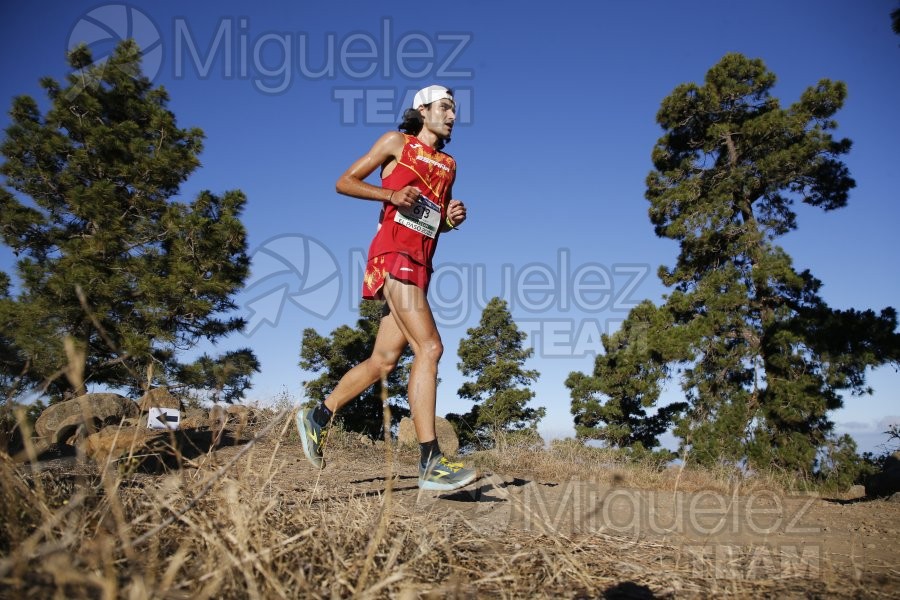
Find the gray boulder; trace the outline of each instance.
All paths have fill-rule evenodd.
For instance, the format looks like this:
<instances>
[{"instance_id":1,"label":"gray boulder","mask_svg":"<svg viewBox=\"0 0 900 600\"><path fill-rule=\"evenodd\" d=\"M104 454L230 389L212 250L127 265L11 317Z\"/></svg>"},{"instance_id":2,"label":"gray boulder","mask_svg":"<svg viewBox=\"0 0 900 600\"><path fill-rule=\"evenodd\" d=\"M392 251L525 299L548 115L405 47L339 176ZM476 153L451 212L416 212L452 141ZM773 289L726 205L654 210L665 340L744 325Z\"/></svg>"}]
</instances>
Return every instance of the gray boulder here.
<instances>
[{"instance_id":1,"label":"gray boulder","mask_svg":"<svg viewBox=\"0 0 900 600\"><path fill-rule=\"evenodd\" d=\"M35 432L41 442L48 443L68 443L87 422L87 431L97 431L108 425L118 424L125 419L138 416L139 409L136 403L118 394L112 393L89 393L77 398L51 405L41 413L35 424Z\"/></svg>"}]
</instances>

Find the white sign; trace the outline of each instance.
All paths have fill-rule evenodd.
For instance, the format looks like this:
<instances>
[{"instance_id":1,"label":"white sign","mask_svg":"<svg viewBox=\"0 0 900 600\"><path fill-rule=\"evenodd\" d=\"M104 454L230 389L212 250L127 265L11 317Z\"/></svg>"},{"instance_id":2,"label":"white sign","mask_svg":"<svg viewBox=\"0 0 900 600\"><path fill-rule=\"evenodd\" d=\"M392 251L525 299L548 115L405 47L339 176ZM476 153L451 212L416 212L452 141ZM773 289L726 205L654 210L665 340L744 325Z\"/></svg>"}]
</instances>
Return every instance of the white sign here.
<instances>
[{"instance_id":1,"label":"white sign","mask_svg":"<svg viewBox=\"0 0 900 600\"><path fill-rule=\"evenodd\" d=\"M168 429L175 430L179 429L181 413L179 409L175 408L163 408L151 407L148 412L148 428L155 429Z\"/></svg>"}]
</instances>

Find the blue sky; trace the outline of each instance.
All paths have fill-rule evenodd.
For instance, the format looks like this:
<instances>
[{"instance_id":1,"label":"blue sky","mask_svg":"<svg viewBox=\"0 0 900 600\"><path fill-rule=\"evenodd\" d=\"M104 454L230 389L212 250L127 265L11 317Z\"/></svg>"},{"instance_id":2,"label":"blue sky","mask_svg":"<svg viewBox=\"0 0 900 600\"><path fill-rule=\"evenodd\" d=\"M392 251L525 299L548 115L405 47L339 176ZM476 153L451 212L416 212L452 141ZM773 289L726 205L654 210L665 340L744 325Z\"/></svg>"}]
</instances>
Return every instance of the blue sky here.
<instances>
[{"instance_id":1,"label":"blue sky","mask_svg":"<svg viewBox=\"0 0 900 600\"><path fill-rule=\"evenodd\" d=\"M436 82L456 89L461 109L449 151L460 165L454 195L468 203L469 222L440 241L432 297L445 343L437 413L466 411L469 406L455 396L462 379L456 368L458 343L492 295L505 297L536 354L527 366L541 371L535 404L548 408L541 430L547 438L572 435L570 400L563 382L571 370L591 371L600 333L615 330L630 306L646 297L657 301L665 291L656 277L657 267L675 263L676 244L654 237L643 195L651 150L661 131L654 121L661 100L680 83L697 80L728 51L762 59L779 78L774 93L786 106L822 77L846 81L849 92L837 133L855 142L846 162L857 183L847 208L830 213L797 206L799 229L780 240L799 269L809 268L824 283L823 296L834 308L880 308L900 305L895 224L899 221L896 145L900 132L900 38L889 29L894 0L762 2L558 2L543 10L504 0L427 5L393 2L261 2L7 2L1 23L3 127L13 95L41 96L39 76L65 77L65 50L77 37L86 40L101 58L122 35L134 35L146 48L144 71L167 89L180 126L200 126L207 136L201 166L181 189L185 202L201 190L242 189L249 198L245 216L255 268L240 303L252 326L215 350L252 346L263 364L247 399L268 402L284 390L299 400L305 375L298 366L301 331L310 326L324 334L356 319L361 262L376 225L378 205L336 195L334 181L384 131L392 128L414 90ZM875 395L852 399L832 418L867 450L877 450L888 422L900 420L900 375L884 367L871 374ZM13 256L2 247L0 265L9 272Z\"/></svg>"}]
</instances>

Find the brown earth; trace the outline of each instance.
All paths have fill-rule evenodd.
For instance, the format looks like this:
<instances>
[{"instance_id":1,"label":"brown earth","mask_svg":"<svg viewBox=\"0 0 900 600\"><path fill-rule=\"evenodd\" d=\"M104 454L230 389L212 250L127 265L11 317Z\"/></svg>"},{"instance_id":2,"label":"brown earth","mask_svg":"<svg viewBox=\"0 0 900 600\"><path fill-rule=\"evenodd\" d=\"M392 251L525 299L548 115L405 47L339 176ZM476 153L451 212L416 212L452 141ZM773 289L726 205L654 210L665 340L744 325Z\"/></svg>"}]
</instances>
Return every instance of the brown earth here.
<instances>
[{"instance_id":1,"label":"brown earth","mask_svg":"<svg viewBox=\"0 0 900 600\"><path fill-rule=\"evenodd\" d=\"M282 429L253 439L245 430L225 437L225 445L163 467L161 472L131 472L115 480L123 512L132 532L127 546L149 540L154 559L126 560L111 552L106 568L118 583L103 579L113 597L345 597L354 596L418 598L533 597L600 598L705 598L711 596L813 598L896 598L900 593L900 503L884 499L851 500L787 494L757 482L698 477L696 473L669 469L651 476L623 464L581 465L579 457L553 457L541 452L508 450L502 461L488 453L473 456L482 474L476 483L455 492L422 492L417 487L416 452L392 450L390 463L384 446L347 434L335 436L326 452L327 468L317 471L304 459L295 431ZM117 536L100 496L96 507L84 511L85 532L73 521L42 546L13 545L8 558L0 558L0 598L5 585L17 597L49 597L61 590L64 597L91 597L91 582L61 589L56 581L86 577L92 561L83 549L102 545L94 532L107 529ZM90 463L74 464L75 457L63 457L34 466L36 472L78 473L56 492L44 484L47 507L65 503L51 498L77 497L79 486L102 477ZM242 568L241 555L254 559L254 569ZM21 496L26 489L19 485L6 491ZM152 588L148 576L165 571ZM37 558L47 551L54 561ZM210 589L214 576L223 580Z\"/></svg>"},{"instance_id":2,"label":"brown earth","mask_svg":"<svg viewBox=\"0 0 900 600\"><path fill-rule=\"evenodd\" d=\"M763 488L724 490L693 485L691 491L642 489L617 485L618 475L600 472L586 478L552 479L532 475L525 460L520 468L497 472L481 470L479 481L456 492L421 492L417 486L416 454L394 452L391 492L397 519L406 514L426 515L464 527L485 540L502 541L503 550L527 553L553 552L559 547L590 560L614 561L609 586L602 597L701 597L711 592L743 596L896 598L900 593L900 503L886 499L846 500L808 495L790 495ZM296 501L323 506L351 498L368 498L378 505L385 497L387 471L383 448L376 453L367 444L328 449L326 468L320 472L307 463L298 444L263 441L257 451L281 465L272 484L296 496ZM217 451L222 460L238 451L236 447Z\"/></svg>"}]
</instances>

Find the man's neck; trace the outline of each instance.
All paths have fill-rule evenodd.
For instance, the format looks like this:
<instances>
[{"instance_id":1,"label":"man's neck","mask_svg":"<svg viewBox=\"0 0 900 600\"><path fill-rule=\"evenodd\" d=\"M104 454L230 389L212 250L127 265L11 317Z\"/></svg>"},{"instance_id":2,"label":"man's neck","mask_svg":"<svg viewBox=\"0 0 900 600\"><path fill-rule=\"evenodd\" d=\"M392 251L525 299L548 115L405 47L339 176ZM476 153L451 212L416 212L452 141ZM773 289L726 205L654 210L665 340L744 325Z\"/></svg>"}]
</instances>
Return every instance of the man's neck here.
<instances>
[{"instance_id":1,"label":"man's neck","mask_svg":"<svg viewBox=\"0 0 900 600\"><path fill-rule=\"evenodd\" d=\"M433 148L435 148L439 138L434 132L423 127L423 128L416 136L420 141L424 143Z\"/></svg>"}]
</instances>

